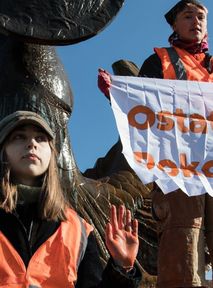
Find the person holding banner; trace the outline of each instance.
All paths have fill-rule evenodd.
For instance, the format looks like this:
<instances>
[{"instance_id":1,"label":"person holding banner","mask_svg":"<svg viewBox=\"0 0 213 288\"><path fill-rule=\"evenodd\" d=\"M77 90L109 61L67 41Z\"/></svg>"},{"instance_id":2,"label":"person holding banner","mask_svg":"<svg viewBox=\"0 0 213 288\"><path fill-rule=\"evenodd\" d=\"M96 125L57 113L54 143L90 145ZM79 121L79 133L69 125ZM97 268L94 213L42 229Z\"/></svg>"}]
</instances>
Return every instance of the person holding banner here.
<instances>
[{"instance_id":1,"label":"person holding banner","mask_svg":"<svg viewBox=\"0 0 213 288\"><path fill-rule=\"evenodd\" d=\"M213 264L213 198L207 194L189 197L180 190L164 195L157 186L153 193L153 210L155 217L158 222L159 242L158 269L158 287L201 287L205 286L205 237L210 254L211 262ZM151 55L143 64L139 73L140 77L152 77L156 78L184 80L213 82L213 58L207 53L208 49L207 34L207 8L197 0L181 0L165 14L166 20L173 30L169 40L171 47L167 48L154 48L155 54Z\"/></svg>"},{"instance_id":2,"label":"person holding banner","mask_svg":"<svg viewBox=\"0 0 213 288\"><path fill-rule=\"evenodd\" d=\"M206 242L209 250L211 264L213 264L213 198L207 194L199 196L195 196L189 197L179 189L174 192L164 195L157 186L154 190L152 199L153 205L153 215L156 219L158 223L159 246L158 263L158 274L157 287L163 288L184 287L206 287L205 278L205 250ZM169 38L170 47L166 48L154 48L155 53L145 60L141 68L138 76L143 77L196 81L213 82L213 58L208 53L207 15L208 11L204 5L196 0L181 0L165 14L166 20L173 30L173 32ZM99 69L98 84L101 91L109 98L110 80L110 74L103 69Z\"/></svg>"}]
</instances>

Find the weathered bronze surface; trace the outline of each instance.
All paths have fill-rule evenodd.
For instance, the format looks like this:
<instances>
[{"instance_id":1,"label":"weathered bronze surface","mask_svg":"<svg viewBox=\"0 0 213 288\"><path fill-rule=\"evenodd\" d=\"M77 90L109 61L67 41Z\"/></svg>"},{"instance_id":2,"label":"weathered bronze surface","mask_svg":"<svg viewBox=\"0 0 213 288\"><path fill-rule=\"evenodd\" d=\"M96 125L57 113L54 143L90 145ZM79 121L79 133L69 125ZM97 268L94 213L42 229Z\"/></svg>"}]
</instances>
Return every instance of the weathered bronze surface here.
<instances>
[{"instance_id":1,"label":"weathered bronze surface","mask_svg":"<svg viewBox=\"0 0 213 288\"><path fill-rule=\"evenodd\" d=\"M64 44L73 44L90 38L94 36L106 26L110 23L121 7L124 1L125 0L44 0L32 0L28 1L22 0L0 0L0 28L2 32L10 35L13 34L24 39L36 43L61 45Z\"/></svg>"}]
</instances>

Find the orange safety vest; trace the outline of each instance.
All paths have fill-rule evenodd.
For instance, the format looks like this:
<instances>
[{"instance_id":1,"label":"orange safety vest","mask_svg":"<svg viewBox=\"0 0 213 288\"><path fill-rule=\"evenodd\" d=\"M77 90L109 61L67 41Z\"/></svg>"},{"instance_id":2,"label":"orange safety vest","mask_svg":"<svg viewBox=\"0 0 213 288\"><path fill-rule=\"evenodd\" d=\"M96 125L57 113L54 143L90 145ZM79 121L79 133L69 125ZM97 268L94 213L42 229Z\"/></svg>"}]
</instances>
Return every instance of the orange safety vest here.
<instances>
[{"instance_id":1,"label":"orange safety vest","mask_svg":"<svg viewBox=\"0 0 213 288\"><path fill-rule=\"evenodd\" d=\"M161 60L163 72L164 79L170 79L189 80L194 81L213 82L213 73L209 74L205 67L204 67L196 60L194 56L189 53L185 50L175 47L168 48L154 48L154 50L157 54Z\"/></svg>"},{"instance_id":2,"label":"orange safety vest","mask_svg":"<svg viewBox=\"0 0 213 288\"><path fill-rule=\"evenodd\" d=\"M79 217L75 211L68 209L67 216L68 221L63 221L55 233L41 245L31 258L27 268L25 266L23 260L5 236L0 231L0 288L57 288L61 287L66 288L73 288L77 278L77 272L80 262L84 255L87 244L88 235L93 230L92 226L87 223L83 219Z\"/></svg>"}]
</instances>

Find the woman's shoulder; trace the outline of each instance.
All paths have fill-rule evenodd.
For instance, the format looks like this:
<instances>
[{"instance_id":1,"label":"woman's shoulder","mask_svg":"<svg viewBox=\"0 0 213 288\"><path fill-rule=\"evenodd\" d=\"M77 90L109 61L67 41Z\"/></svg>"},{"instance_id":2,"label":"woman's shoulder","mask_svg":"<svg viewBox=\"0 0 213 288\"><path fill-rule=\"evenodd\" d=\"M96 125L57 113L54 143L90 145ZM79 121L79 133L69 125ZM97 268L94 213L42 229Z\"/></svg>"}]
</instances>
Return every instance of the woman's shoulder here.
<instances>
[{"instance_id":1,"label":"woman's shoulder","mask_svg":"<svg viewBox=\"0 0 213 288\"><path fill-rule=\"evenodd\" d=\"M83 226L86 230L88 235L91 231L93 231L94 230L92 226L93 225L91 225L84 219L73 209L69 207L68 207L66 211L67 222L66 220L66 222L72 225L75 223L77 224L75 225L81 225L81 229Z\"/></svg>"},{"instance_id":2,"label":"woman's shoulder","mask_svg":"<svg viewBox=\"0 0 213 288\"><path fill-rule=\"evenodd\" d=\"M163 78L162 67L161 61L157 54L155 53L154 53L148 57L143 63L140 70L139 75L139 77L158 78Z\"/></svg>"}]
</instances>

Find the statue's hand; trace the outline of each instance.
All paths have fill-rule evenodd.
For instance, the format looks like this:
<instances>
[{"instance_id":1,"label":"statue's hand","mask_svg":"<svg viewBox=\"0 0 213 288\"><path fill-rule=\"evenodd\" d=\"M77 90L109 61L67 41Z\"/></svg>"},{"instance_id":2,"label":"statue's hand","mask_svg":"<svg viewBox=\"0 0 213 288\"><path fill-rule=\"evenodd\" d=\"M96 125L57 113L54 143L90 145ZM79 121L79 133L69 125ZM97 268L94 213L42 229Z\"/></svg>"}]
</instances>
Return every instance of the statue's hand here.
<instances>
[{"instance_id":1,"label":"statue's hand","mask_svg":"<svg viewBox=\"0 0 213 288\"><path fill-rule=\"evenodd\" d=\"M118 210L118 216L117 214L116 207L112 204L111 211L110 223L107 224L106 231L106 244L113 259L116 264L122 267L127 268L134 266L134 262L135 262L138 250L139 245L138 234L138 220L131 220L131 214L130 210L126 210L126 209L122 204Z\"/></svg>"}]
</instances>

